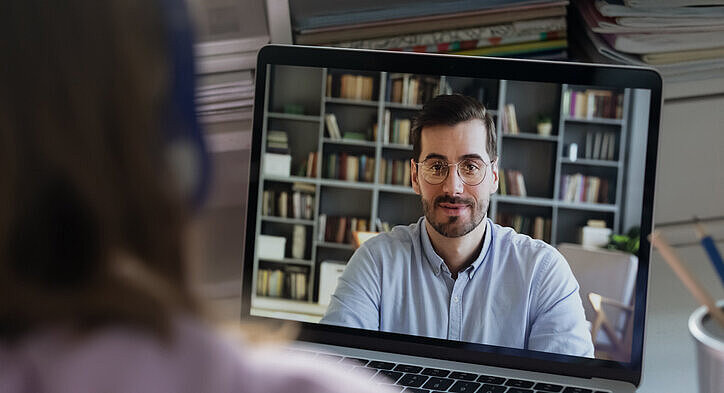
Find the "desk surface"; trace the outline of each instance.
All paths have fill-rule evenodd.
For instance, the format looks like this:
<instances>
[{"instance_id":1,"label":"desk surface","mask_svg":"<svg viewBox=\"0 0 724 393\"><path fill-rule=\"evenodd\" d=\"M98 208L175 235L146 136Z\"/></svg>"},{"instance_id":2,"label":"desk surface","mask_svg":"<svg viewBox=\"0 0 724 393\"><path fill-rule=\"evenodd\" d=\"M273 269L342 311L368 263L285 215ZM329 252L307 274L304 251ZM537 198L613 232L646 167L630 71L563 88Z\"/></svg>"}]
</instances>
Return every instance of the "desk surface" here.
<instances>
[{"instance_id":1,"label":"desk surface","mask_svg":"<svg viewBox=\"0 0 724 393\"><path fill-rule=\"evenodd\" d=\"M654 253L651 264L645 339L643 374L642 382L637 392L644 393L677 392L691 392L697 390L696 357L694 342L688 331L688 317L699 306L658 253ZM688 267L716 299L724 299L724 289L701 247L696 246L678 249L679 256L684 260Z\"/></svg>"}]
</instances>

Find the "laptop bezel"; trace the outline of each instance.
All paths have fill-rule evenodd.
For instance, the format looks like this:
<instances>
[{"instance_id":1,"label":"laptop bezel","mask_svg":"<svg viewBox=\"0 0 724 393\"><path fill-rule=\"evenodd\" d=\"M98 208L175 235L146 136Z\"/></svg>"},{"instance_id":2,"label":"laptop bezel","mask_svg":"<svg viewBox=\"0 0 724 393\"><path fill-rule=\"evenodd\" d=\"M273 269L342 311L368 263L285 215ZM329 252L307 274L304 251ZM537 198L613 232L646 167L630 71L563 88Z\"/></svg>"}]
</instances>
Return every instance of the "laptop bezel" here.
<instances>
[{"instance_id":1,"label":"laptop bezel","mask_svg":"<svg viewBox=\"0 0 724 393\"><path fill-rule=\"evenodd\" d=\"M269 45L262 48L257 56L256 85L246 221L245 252L242 279L242 318L267 321L271 318L250 315L252 295L252 278L260 171L264 102L265 104L267 65L280 65L467 77L610 87L647 89L651 91L642 207L639 267L636 280L635 309L645 311L634 313L633 341L631 359L628 363L532 351L407 335L301 322L299 340L334 345L470 363L581 377L610 379L630 382L638 387L641 377L644 337L645 313L651 246L647 238L652 229L655 176L662 96L662 78L655 70L641 67L601 65L569 62L470 57L460 56L281 45Z\"/></svg>"}]
</instances>

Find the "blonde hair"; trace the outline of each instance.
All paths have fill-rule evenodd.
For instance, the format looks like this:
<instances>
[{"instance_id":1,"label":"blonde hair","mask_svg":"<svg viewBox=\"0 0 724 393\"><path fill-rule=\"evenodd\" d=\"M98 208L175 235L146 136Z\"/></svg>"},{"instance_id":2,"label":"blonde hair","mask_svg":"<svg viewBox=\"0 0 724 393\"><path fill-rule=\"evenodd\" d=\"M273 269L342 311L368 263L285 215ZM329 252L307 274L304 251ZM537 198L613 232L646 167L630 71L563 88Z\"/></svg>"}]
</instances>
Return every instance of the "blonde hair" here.
<instances>
[{"instance_id":1,"label":"blonde hair","mask_svg":"<svg viewBox=\"0 0 724 393\"><path fill-rule=\"evenodd\" d=\"M167 89L168 69L159 3L142 0L67 0L60 2L27 0L0 2L0 50L4 55L0 72L0 278L0 339L12 339L49 324L67 323L86 330L110 323L126 323L140 326L160 334L168 332L170 316L176 312L196 313L197 305L189 289L187 268L181 246L187 221L184 206L163 159L161 117Z\"/></svg>"}]
</instances>

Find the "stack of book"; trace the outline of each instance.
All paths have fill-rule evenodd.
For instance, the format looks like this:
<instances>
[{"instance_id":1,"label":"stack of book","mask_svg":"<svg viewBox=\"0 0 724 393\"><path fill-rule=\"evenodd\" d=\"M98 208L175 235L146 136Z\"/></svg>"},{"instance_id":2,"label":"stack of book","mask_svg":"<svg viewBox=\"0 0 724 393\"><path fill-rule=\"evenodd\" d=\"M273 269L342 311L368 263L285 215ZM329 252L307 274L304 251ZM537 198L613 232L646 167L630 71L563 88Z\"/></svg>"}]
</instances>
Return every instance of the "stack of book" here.
<instances>
[{"instance_id":1,"label":"stack of book","mask_svg":"<svg viewBox=\"0 0 724 393\"><path fill-rule=\"evenodd\" d=\"M617 156L616 153L616 133L612 132L596 132L588 131L586 134L586 141L584 158L598 160L615 160Z\"/></svg>"},{"instance_id":2,"label":"stack of book","mask_svg":"<svg viewBox=\"0 0 724 393\"><path fill-rule=\"evenodd\" d=\"M276 269L260 268L257 272L257 296L278 297L296 300L307 300L307 289L308 273L306 269L299 267L290 266L283 269Z\"/></svg>"},{"instance_id":3,"label":"stack of book","mask_svg":"<svg viewBox=\"0 0 724 393\"><path fill-rule=\"evenodd\" d=\"M195 23L194 30L197 41L194 47L196 62L196 71L198 75L197 108L201 122L214 123L240 121L251 121L254 87L254 72L258 50L270 41L263 2L252 2L248 5L221 0L190 0L189 5Z\"/></svg>"},{"instance_id":4,"label":"stack of book","mask_svg":"<svg viewBox=\"0 0 724 393\"><path fill-rule=\"evenodd\" d=\"M526 234L535 239L539 239L548 242L550 242L551 237L552 219L539 216L532 217L515 214L500 212L496 214L496 223L502 226L512 227L516 232Z\"/></svg>"},{"instance_id":5,"label":"stack of book","mask_svg":"<svg viewBox=\"0 0 724 393\"><path fill-rule=\"evenodd\" d=\"M574 2L576 8L573 34L583 39L575 44L581 48L581 57L589 60L652 66L658 69L668 82L672 82L724 76L724 9L721 2L714 1L704 2L697 0L579 0Z\"/></svg>"},{"instance_id":6,"label":"stack of book","mask_svg":"<svg viewBox=\"0 0 724 393\"><path fill-rule=\"evenodd\" d=\"M356 156L344 153L334 153L327 155L324 177L330 179L336 179L350 181L355 181L372 182L374 178L375 159L366 155Z\"/></svg>"},{"instance_id":7,"label":"stack of book","mask_svg":"<svg viewBox=\"0 0 724 393\"><path fill-rule=\"evenodd\" d=\"M561 201L570 202L597 203L609 203L609 184L607 179L603 179L595 176L588 176L579 173L561 176L561 180L559 197Z\"/></svg>"},{"instance_id":8,"label":"stack of book","mask_svg":"<svg viewBox=\"0 0 724 393\"><path fill-rule=\"evenodd\" d=\"M623 111L623 94L608 90L600 90L588 89L582 91L569 89L564 92L562 106L564 115L569 117L590 119L595 118L602 118L621 119Z\"/></svg>"},{"instance_id":9,"label":"stack of book","mask_svg":"<svg viewBox=\"0 0 724 393\"><path fill-rule=\"evenodd\" d=\"M327 3L297 2L291 4L292 24L295 43L299 44L436 53L453 53L470 55L509 56L536 58L567 58L566 23L566 1L534 0L506 0L487 2L465 0L425 1L412 2L405 0L369 0L362 6L353 7L347 2Z\"/></svg>"},{"instance_id":10,"label":"stack of book","mask_svg":"<svg viewBox=\"0 0 724 393\"><path fill-rule=\"evenodd\" d=\"M523 173L517 170L509 169L504 170L500 167L499 172L499 195L505 195L520 196L525 197L527 195Z\"/></svg>"},{"instance_id":11,"label":"stack of book","mask_svg":"<svg viewBox=\"0 0 724 393\"><path fill-rule=\"evenodd\" d=\"M291 193L288 191L277 191L268 189L263 191L262 208L262 216L273 216L309 220L313 218L313 211L315 203L315 187L313 184L297 182L293 184Z\"/></svg>"},{"instance_id":12,"label":"stack of book","mask_svg":"<svg viewBox=\"0 0 724 393\"><path fill-rule=\"evenodd\" d=\"M383 159L380 163L379 174L379 178L380 182L387 184L407 186L411 186L410 162L406 160Z\"/></svg>"},{"instance_id":13,"label":"stack of book","mask_svg":"<svg viewBox=\"0 0 724 393\"><path fill-rule=\"evenodd\" d=\"M518 124L514 104L506 104L504 107L501 120L501 126L503 134L512 135L516 135L520 133L519 125Z\"/></svg>"},{"instance_id":14,"label":"stack of book","mask_svg":"<svg viewBox=\"0 0 724 393\"><path fill-rule=\"evenodd\" d=\"M317 177L318 162L318 158L319 154L315 151L308 153L307 159L300 167L298 172L298 176L305 177Z\"/></svg>"},{"instance_id":15,"label":"stack of book","mask_svg":"<svg viewBox=\"0 0 724 393\"><path fill-rule=\"evenodd\" d=\"M288 136L285 131L274 130L270 130L267 134L267 152L281 154L289 154Z\"/></svg>"},{"instance_id":16,"label":"stack of book","mask_svg":"<svg viewBox=\"0 0 724 393\"><path fill-rule=\"evenodd\" d=\"M199 118L202 123L212 123L250 120L252 116L252 107L253 103L254 87L250 72L244 72L240 80L228 82L209 84L197 87L196 94L196 99L197 111Z\"/></svg>"},{"instance_id":17,"label":"stack of book","mask_svg":"<svg viewBox=\"0 0 724 393\"><path fill-rule=\"evenodd\" d=\"M436 77L415 75L398 73L392 73L388 75L388 81L387 86L390 86L386 91L386 102L397 103L407 105L422 105L437 95L440 89L440 79Z\"/></svg>"},{"instance_id":18,"label":"stack of book","mask_svg":"<svg viewBox=\"0 0 724 393\"><path fill-rule=\"evenodd\" d=\"M327 75L325 96L333 98L340 98L356 100L373 100L373 95L375 82L374 77L347 73L341 74L330 74Z\"/></svg>"},{"instance_id":19,"label":"stack of book","mask_svg":"<svg viewBox=\"0 0 724 393\"><path fill-rule=\"evenodd\" d=\"M340 216L329 216L325 214L320 214L319 219L319 225L318 240L324 242L354 244L353 232L358 231L369 231L370 229L368 220L364 218Z\"/></svg>"},{"instance_id":20,"label":"stack of book","mask_svg":"<svg viewBox=\"0 0 724 393\"><path fill-rule=\"evenodd\" d=\"M393 119L390 110L385 110L383 118L383 122L382 137L383 143L388 143L408 145L410 144L410 136L412 121L409 117L397 117ZM374 124L374 132L376 135L377 124Z\"/></svg>"}]
</instances>

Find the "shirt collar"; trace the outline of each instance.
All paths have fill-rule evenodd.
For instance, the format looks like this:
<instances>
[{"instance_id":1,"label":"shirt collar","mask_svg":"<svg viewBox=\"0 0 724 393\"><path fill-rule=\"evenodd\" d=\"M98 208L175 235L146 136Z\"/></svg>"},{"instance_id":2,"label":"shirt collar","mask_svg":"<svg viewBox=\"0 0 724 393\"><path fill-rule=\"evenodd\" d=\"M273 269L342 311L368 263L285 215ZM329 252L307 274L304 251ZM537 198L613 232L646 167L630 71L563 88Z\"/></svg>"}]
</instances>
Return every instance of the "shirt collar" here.
<instances>
[{"instance_id":1,"label":"shirt collar","mask_svg":"<svg viewBox=\"0 0 724 393\"><path fill-rule=\"evenodd\" d=\"M448 268L441 257L436 253L431 243L426 226L426 218L422 217L419 221L420 233L422 248L424 255L429 263L433 273L437 276L442 272L449 272ZM486 228L483 240L483 247L473 263L466 269L462 272L467 272L470 280L481 265L487 255L492 239L492 227L488 218L486 218L485 221Z\"/></svg>"}]
</instances>

